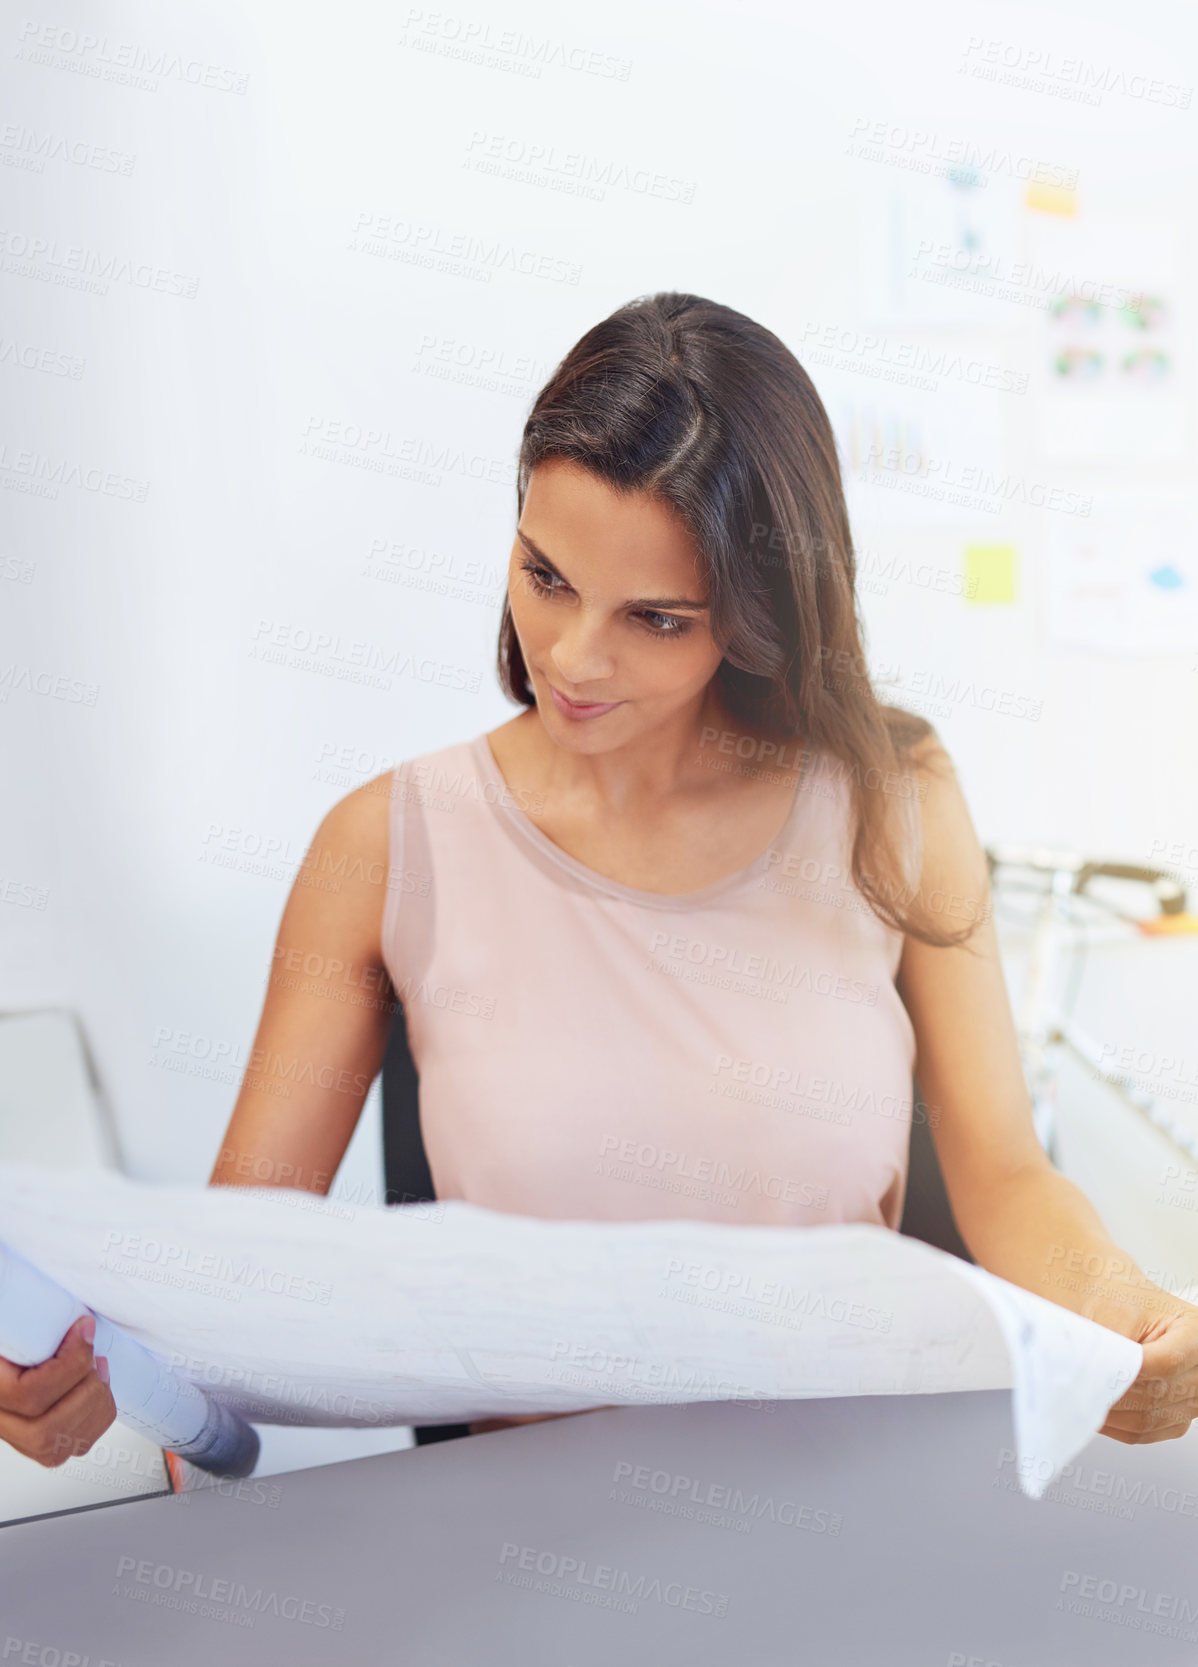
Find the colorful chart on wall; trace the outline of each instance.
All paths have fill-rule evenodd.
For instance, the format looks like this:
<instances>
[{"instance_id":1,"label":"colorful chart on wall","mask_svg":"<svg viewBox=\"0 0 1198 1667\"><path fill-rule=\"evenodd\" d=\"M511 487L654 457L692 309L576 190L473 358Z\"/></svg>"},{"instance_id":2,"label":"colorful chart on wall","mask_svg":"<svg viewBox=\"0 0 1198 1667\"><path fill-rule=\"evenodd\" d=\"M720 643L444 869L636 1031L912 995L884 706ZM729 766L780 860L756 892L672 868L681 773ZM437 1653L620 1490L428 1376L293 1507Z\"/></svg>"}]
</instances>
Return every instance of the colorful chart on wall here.
<instances>
[{"instance_id":1,"label":"colorful chart on wall","mask_svg":"<svg viewBox=\"0 0 1198 1667\"><path fill-rule=\"evenodd\" d=\"M1188 368L1180 349L1180 278L1175 228L1156 221L1099 223L1039 216L1031 229L1034 269L1040 273L1045 295L1042 357L1038 382L1041 397L1035 401L1038 452L1044 460L1079 464L1154 465L1182 462L1189 442L1184 377Z\"/></svg>"},{"instance_id":2,"label":"colorful chart on wall","mask_svg":"<svg viewBox=\"0 0 1198 1667\"><path fill-rule=\"evenodd\" d=\"M891 526L971 522L983 529L997 525L1009 505L1010 495L1004 465L1002 398L972 389L876 388L859 375L816 370L815 379L834 429L851 520Z\"/></svg>"},{"instance_id":3,"label":"colorful chart on wall","mask_svg":"<svg viewBox=\"0 0 1198 1667\"><path fill-rule=\"evenodd\" d=\"M1184 489L1155 487L1096 496L1090 518L1077 517L1052 532L1044 591L1048 637L1057 646L1120 654L1187 653L1198 649L1198 493Z\"/></svg>"},{"instance_id":4,"label":"colorful chart on wall","mask_svg":"<svg viewBox=\"0 0 1198 1667\"><path fill-rule=\"evenodd\" d=\"M1018 280L1024 230L1023 182L1012 173L1004 155L992 147L969 163L938 162L930 174L899 175L895 170L887 196L883 220L889 245L877 271L877 293L873 298L883 315L907 324L1008 329L1026 322L1033 301Z\"/></svg>"}]
</instances>

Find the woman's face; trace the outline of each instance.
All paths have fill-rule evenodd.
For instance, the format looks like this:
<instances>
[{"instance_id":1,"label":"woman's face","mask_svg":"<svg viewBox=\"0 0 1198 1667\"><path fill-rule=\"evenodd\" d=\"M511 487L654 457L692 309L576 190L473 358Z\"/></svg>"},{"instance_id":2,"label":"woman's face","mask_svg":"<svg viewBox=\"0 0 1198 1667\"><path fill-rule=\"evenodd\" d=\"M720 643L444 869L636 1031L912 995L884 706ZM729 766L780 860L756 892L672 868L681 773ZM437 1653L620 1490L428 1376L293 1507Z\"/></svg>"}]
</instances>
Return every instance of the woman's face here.
<instances>
[{"instance_id":1,"label":"woman's face","mask_svg":"<svg viewBox=\"0 0 1198 1667\"><path fill-rule=\"evenodd\" d=\"M647 493L621 494L577 464L550 458L535 467L529 481L510 562L508 588L513 621L542 721L553 739L574 751L600 752L623 745L675 718L698 712L703 692L723 657L710 632L706 591L693 538L671 507Z\"/></svg>"}]
</instances>

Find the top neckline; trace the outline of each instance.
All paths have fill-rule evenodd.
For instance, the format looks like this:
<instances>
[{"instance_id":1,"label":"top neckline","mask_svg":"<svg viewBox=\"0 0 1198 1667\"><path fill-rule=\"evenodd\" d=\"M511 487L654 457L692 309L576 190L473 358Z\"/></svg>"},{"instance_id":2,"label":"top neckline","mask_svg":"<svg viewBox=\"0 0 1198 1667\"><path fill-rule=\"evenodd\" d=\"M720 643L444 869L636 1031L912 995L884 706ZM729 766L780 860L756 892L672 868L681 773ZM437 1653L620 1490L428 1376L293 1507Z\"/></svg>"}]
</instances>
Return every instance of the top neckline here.
<instances>
[{"instance_id":1,"label":"top neckline","mask_svg":"<svg viewBox=\"0 0 1198 1667\"><path fill-rule=\"evenodd\" d=\"M805 748L793 796L783 823L764 849L746 865L704 887L681 894L666 894L630 887L587 866L555 844L516 803L492 751L487 733L482 732L469 743L482 779L498 791L490 805L536 850L579 880L618 899L657 908L682 909L702 904L737 887L758 871L763 860L791 828L808 773L810 750Z\"/></svg>"}]
</instances>

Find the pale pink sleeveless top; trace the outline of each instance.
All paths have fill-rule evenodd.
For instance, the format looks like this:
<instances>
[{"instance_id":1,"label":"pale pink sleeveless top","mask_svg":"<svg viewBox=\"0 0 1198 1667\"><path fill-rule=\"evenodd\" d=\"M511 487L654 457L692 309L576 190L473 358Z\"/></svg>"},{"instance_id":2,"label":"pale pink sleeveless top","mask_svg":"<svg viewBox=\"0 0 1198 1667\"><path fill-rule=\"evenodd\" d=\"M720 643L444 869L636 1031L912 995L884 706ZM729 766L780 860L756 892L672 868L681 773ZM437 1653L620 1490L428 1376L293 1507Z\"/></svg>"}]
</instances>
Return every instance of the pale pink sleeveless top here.
<instances>
[{"instance_id":1,"label":"pale pink sleeveless top","mask_svg":"<svg viewBox=\"0 0 1198 1667\"><path fill-rule=\"evenodd\" d=\"M689 1218L736 1224L899 1223L905 1192L913 1092L914 1033L894 983L903 937L874 916L848 877L848 778L828 754L809 754L784 828L750 865L699 890L672 897L635 889L593 871L560 849L535 825L501 775L485 734L402 762L391 778L390 871L383 926L383 958L404 1010L419 1083L421 1124L436 1194L507 1212L565 1219ZM918 816L909 815L911 859L918 864Z\"/></svg>"}]
</instances>

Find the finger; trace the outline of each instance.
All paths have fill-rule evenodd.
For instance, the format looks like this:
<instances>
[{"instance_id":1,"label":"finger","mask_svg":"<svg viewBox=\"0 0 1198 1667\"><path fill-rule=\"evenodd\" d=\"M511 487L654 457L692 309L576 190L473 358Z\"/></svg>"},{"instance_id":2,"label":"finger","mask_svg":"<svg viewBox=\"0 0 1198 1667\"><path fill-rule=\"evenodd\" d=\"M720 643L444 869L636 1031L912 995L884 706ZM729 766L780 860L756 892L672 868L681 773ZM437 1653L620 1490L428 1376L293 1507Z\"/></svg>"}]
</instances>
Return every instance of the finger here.
<instances>
[{"instance_id":1,"label":"finger","mask_svg":"<svg viewBox=\"0 0 1198 1667\"><path fill-rule=\"evenodd\" d=\"M1175 1406L1191 1404L1198 1407L1198 1369L1188 1368L1170 1376L1149 1374L1143 1371L1112 1406L1116 1409L1130 1411L1146 1410L1168 1404Z\"/></svg>"},{"instance_id":2,"label":"finger","mask_svg":"<svg viewBox=\"0 0 1198 1667\"><path fill-rule=\"evenodd\" d=\"M1144 1393L1160 1397L1164 1385L1185 1384L1192 1388L1198 1386L1198 1363L1193 1340L1187 1341L1181 1334L1171 1335L1143 1347L1140 1372L1129 1389L1128 1394Z\"/></svg>"},{"instance_id":3,"label":"finger","mask_svg":"<svg viewBox=\"0 0 1198 1667\"><path fill-rule=\"evenodd\" d=\"M116 1408L109 1388L94 1374L73 1389L46 1413L34 1418L24 1418L16 1414L0 1413L0 1437L26 1455L47 1467L54 1468L86 1452L116 1419Z\"/></svg>"},{"instance_id":4,"label":"finger","mask_svg":"<svg viewBox=\"0 0 1198 1667\"><path fill-rule=\"evenodd\" d=\"M1198 1362L1191 1358L1171 1364L1165 1361L1151 1362L1145 1359L1136 1378L1128 1390L1134 1392L1137 1387L1146 1386L1150 1392L1155 1392L1153 1386L1161 1383L1184 1382L1193 1385L1198 1383Z\"/></svg>"},{"instance_id":5,"label":"finger","mask_svg":"<svg viewBox=\"0 0 1198 1667\"><path fill-rule=\"evenodd\" d=\"M1187 1418L1180 1422L1168 1425L1144 1435L1141 1439L1141 1444L1147 1444L1179 1438L1187 1434L1193 1423L1193 1418Z\"/></svg>"},{"instance_id":6,"label":"finger","mask_svg":"<svg viewBox=\"0 0 1198 1667\"><path fill-rule=\"evenodd\" d=\"M106 1430L115 1422L117 1411L109 1386L97 1377L78 1385L69 1395L35 1423L44 1426L49 1433L49 1443L58 1463L86 1453ZM63 1430L62 1413L70 1420L69 1428Z\"/></svg>"},{"instance_id":7,"label":"finger","mask_svg":"<svg viewBox=\"0 0 1198 1667\"><path fill-rule=\"evenodd\" d=\"M1132 1431L1155 1428L1182 1420L1198 1417L1198 1396L1191 1394L1182 1399L1171 1398L1167 1401L1125 1407L1117 1405L1110 1408L1107 1414L1107 1422L1119 1428Z\"/></svg>"},{"instance_id":8,"label":"finger","mask_svg":"<svg viewBox=\"0 0 1198 1667\"><path fill-rule=\"evenodd\" d=\"M1177 1419L1195 1419L1198 1415L1198 1394L1172 1395L1165 1400L1157 1400L1126 1405L1117 1400L1106 1414L1106 1421L1122 1430L1154 1429L1162 1424L1176 1424Z\"/></svg>"},{"instance_id":9,"label":"finger","mask_svg":"<svg viewBox=\"0 0 1198 1667\"><path fill-rule=\"evenodd\" d=\"M37 1366L20 1367L4 1360L8 1375L0 1376L0 1408L27 1418L40 1416L93 1373L93 1343L83 1335L83 1327L90 1321L95 1324L91 1316L83 1316L68 1329L55 1355Z\"/></svg>"},{"instance_id":10,"label":"finger","mask_svg":"<svg viewBox=\"0 0 1198 1667\"><path fill-rule=\"evenodd\" d=\"M1187 1418L1182 1421L1155 1430L1139 1433L1129 1432L1115 1428L1105 1427L1099 1432L1125 1444L1132 1445L1142 1445L1176 1438L1186 1435L1193 1423L1193 1419Z\"/></svg>"},{"instance_id":11,"label":"finger","mask_svg":"<svg viewBox=\"0 0 1198 1667\"><path fill-rule=\"evenodd\" d=\"M0 1405L5 1390L15 1385L28 1373L39 1368L21 1365L0 1355ZM60 1342L58 1351L49 1359L54 1360L65 1349L73 1334L81 1336L84 1325L93 1316L82 1316L70 1326ZM49 1364L48 1361L39 1364Z\"/></svg>"},{"instance_id":12,"label":"finger","mask_svg":"<svg viewBox=\"0 0 1198 1667\"><path fill-rule=\"evenodd\" d=\"M1131 1433L1141 1433L1185 1421L1191 1421L1198 1413L1198 1407L1189 1405L1178 1407L1160 1407L1139 1411L1122 1412L1113 1407L1108 1413L1105 1426Z\"/></svg>"}]
</instances>

